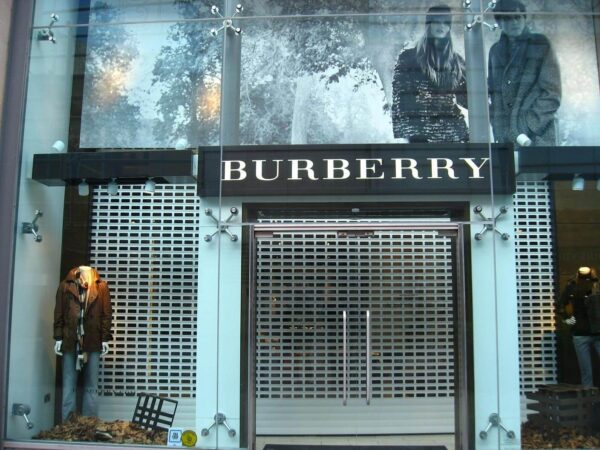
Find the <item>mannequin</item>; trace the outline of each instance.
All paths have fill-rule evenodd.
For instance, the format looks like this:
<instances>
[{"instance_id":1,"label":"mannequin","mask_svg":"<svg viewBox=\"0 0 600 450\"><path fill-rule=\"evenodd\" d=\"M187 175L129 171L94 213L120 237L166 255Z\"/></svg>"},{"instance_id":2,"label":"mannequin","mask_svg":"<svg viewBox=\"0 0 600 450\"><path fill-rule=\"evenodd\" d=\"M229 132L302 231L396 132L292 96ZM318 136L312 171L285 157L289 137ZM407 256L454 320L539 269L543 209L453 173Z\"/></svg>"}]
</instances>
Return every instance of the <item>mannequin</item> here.
<instances>
[{"instance_id":1,"label":"mannequin","mask_svg":"<svg viewBox=\"0 0 600 450\"><path fill-rule=\"evenodd\" d=\"M54 352L62 358L62 382L63 386L62 405L62 421L66 420L71 412L76 410L76 391L78 372L84 373L84 391L82 409L82 416L97 416L98 377L100 357L106 355L110 349L108 343L111 339L112 311L110 294L107 283L101 279L96 269L88 266L80 266L70 270L58 287L54 312Z\"/></svg>"},{"instance_id":2,"label":"mannequin","mask_svg":"<svg viewBox=\"0 0 600 450\"><path fill-rule=\"evenodd\" d=\"M591 352L595 351L600 357L600 318L597 313L600 309L597 307L600 300L600 287L595 268L588 266L580 266L574 278L570 280L559 298L558 313L564 323L569 326L581 374L581 384L587 387L593 387L593 373Z\"/></svg>"}]
</instances>

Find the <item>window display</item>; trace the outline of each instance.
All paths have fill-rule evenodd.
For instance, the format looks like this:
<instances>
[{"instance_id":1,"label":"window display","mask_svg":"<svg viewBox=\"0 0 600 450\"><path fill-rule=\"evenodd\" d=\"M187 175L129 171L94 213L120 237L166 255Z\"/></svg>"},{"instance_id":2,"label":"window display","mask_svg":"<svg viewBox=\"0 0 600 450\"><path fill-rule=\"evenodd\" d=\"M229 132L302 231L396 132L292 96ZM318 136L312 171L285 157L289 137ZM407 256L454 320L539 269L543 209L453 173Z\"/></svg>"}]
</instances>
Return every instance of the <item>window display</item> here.
<instances>
[{"instance_id":1,"label":"window display","mask_svg":"<svg viewBox=\"0 0 600 450\"><path fill-rule=\"evenodd\" d=\"M14 27L27 32L28 67L22 69L24 111L9 111L4 117L22 116L19 130L0 161L1 180L15 171L16 195L4 209L18 211L6 236L13 244L4 264L10 277L0 304L7 304L4 387L1 439L23 449L63 445L39 440L101 442L109 444L180 445L261 450L277 444L440 446L453 450L527 447L546 425L556 432L562 426L543 411L542 394L555 393L595 398L600 382L600 283L595 272L600 265L600 163L598 23L592 1L497 0L492 2L388 0L253 1L246 5L228 1L23 0L35 25ZM590 400L571 424L586 439L599 430ZM147 422L165 413L160 425ZM147 406L168 404L166 412Z\"/></svg>"},{"instance_id":2,"label":"window display","mask_svg":"<svg viewBox=\"0 0 600 450\"><path fill-rule=\"evenodd\" d=\"M564 323L569 326L579 366L582 386L589 387L594 386L593 379L592 350L600 357L600 317L598 313L600 308L599 302L600 284L595 267L581 266L574 278L570 280L559 299L558 312Z\"/></svg>"},{"instance_id":3,"label":"window display","mask_svg":"<svg viewBox=\"0 0 600 450\"><path fill-rule=\"evenodd\" d=\"M100 358L109 352L109 344L111 340L112 310L110 293L107 283L101 278L96 269L88 266L80 266L70 270L58 288L54 313L54 338L56 342L54 348L55 353L62 357L62 420L66 420L70 414L76 411L76 390L78 373L82 373L84 377L82 415L87 416L98 416L98 381Z\"/></svg>"}]
</instances>

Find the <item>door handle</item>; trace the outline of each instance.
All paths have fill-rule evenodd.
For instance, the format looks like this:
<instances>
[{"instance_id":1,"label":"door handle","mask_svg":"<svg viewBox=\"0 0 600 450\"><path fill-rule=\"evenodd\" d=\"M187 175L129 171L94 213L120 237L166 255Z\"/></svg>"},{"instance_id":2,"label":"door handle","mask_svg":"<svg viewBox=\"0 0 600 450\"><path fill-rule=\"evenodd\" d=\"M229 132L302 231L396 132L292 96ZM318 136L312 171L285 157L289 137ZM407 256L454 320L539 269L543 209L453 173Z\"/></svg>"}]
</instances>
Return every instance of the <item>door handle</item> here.
<instances>
[{"instance_id":1,"label":"door handle","mask_svg":"<svg viewBox=\"0 0 600 450\"><path fill-rule=\"evenodd\" d=\"M367 377L366 384L367 382L366 391L366 401L367 405L370 405L371 397L372 396L371 387L372 382L371 381L371 319L370 312L368 309L366 312L366 338L367 336L366 345L366 363Z\"/></svg>"},{"instance_id":2,"label":"door handle","mask_svg":"<svg viewBox=\"0 0 600 450\"><path fill-rule=\"evenodd\" d=\"M345 310L343 312L343 405L345 406L347 403L347 314Z\"/></svg>"}]
</instances>

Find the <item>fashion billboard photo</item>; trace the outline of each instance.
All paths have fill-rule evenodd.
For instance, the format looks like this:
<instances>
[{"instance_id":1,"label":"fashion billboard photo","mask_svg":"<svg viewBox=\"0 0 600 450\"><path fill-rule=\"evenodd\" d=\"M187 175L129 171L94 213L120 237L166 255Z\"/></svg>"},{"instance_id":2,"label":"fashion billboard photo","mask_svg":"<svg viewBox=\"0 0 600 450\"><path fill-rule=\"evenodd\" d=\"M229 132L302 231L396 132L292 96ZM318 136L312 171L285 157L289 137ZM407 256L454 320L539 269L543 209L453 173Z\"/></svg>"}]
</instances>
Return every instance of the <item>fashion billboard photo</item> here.
<instances>
[{"instance_id":1,"label":"fashion billboard photo","mask_svg":"<svg viewBox=\"0 0 600 450\"><path fill-rule=\"evenodd\" d=\"M80 144L82 148L173 148L179 142L191 147L219 144L221 116L221 80L237 70L240 78L240 141L241 145L424 142L468 142L469 124L467 73L470 69L487 80L492 139L522 145L592 145L600 133L593 120L600 111L599 81L593 19L575 12L590 10L590 1L580 0L549 4L540 0L522 1L502 0L484 16L483 32L485 61L476 61L465 54L465 41L469 36L462 2L452 1L422 4L407 0L359 2L324 1L311 3L258 0L247 6L235 22L242 30L241 35L212 34L211 29L221 27L222 20L193 20L210 16L211 3L203 1L176 2L125 8L117 0L93 1L87 43ZM224 39L241 39L241 60L223 60ZM149 9L173 19L141 26L137 23Z\"/></svg>"}]
</instances>

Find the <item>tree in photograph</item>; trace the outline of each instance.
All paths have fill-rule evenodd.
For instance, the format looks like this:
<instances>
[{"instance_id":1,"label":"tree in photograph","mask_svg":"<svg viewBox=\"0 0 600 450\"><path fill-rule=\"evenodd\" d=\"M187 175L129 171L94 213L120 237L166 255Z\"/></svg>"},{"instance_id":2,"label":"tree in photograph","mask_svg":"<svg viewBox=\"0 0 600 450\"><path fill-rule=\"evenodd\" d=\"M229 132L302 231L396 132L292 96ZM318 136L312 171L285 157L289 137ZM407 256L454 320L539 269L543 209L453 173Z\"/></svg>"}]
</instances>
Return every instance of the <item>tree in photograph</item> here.
<instances>
[{"instance_id":1,"label":"tree in photograph","mask_svg":"<svg viewBox=\"0 0 600 450\"><path fill-rule=\"evenodd\" d=\"M385 111L389 108L388 103L391 98L391 78L397 55L406 41L410 39L419 23L414 17L404 18L400 27L397 19L372 13L407 9L406 2L383 0L359 0L341 1L313 0L298 2L288 2L280 0L261 0L252 3L243 13L250 15L277 17L273 19L245 22L242 48L241 125L242 142L247 143L305 143L331 135L331 126L318 109L320 105L314 101L316 85L325 86L352 79L355 91L367 84L378 85L383 90L380 102ZM313 120L318 114L319 120Z\"/></svg>"},{"instance_id":2,"label":"tree in photograph","mask_svg":"<svg viewBox=\"0 0 600 450\"><path fill-rule=\"evenodd\" d=\"M210 9L213 4L209 1L179 1L173 2L184 20L179 21L170 27L167 38L168 44L163 46L153 68L153 84L159 87L161 94L157 102L158 118L154 126L154 134L158 141L172 142L185 137L190 145L218 144L219 132L221 69L221 59L222 38L210 36L210 28L217 24L189 20L201 17L210 17Z\"/></svg>"},{"instance_id":3,"label":"tree in photograph","mask_svg":"<svg viewBox=\"0 0 600 450\"><path fill-rule=\"evenodd\" d=\"M133 66L138 55L137 44L125 27L120 25L113 25L118 19L118 12L106 2L96 1L91 8L90 23L88 38L82 118L81 147L134 147L140 122L140 108L128 97L128 86Z\"/></svg>"}]
</instances>

